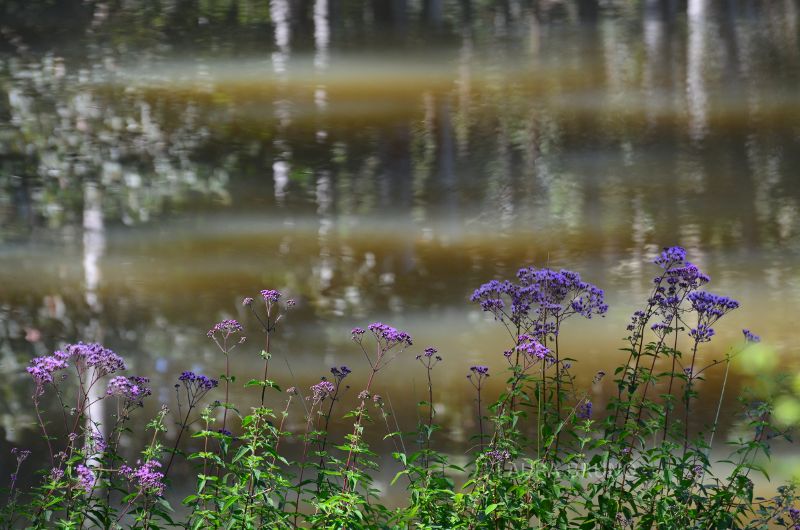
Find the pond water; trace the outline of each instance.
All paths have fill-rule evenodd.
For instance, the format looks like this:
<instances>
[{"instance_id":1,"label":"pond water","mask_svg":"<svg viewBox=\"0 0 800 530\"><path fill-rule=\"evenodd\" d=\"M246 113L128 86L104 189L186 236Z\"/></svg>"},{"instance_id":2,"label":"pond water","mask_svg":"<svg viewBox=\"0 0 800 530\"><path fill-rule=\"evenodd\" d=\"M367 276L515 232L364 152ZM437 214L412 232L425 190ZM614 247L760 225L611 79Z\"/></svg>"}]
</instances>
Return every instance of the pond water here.
<instances>
[{"instance_id":1,"label":"pond water","mask_svg":"<svg viewBox=\"0 0 800 530\"><path fill-rule=\"evenodd\" d=\"M353 399L367 371L348 330L379 319L412 333L416 344L379 377L377 391L392 401L400 426L412 430L420 413L412 405L425 397L424 371L413 359L427 345L437 346L444 360L435 373L442 447L463 453L475 431L474 396L465 378L471 364L488 364L496 375L489 392L501 390L502 351L509 346L501 328L467 300L473 289L487 280L509 278L523 265L569 268L607 290L610 309L606 318L567 322L561 348L574 358L577 381L600 407L613 393L610 383L591 386L593 374L622 364L626 322L647 296L656 268L649 263L662 246L680 244L712 279L709 289L739 299L743 307L719 323L715 340L699 354L708 363L739 343L745 326L763 336L788 370L796 370L800 289L800 59L798 3L746 1L538 2L282 0L135 4L67 1L53 7L46 2L6 2L0 8L0 366L4 399L0 407L0 450L36 443L27 360L78 340L102 342L128 359L131 373L151 376L157 398L170 401L176 376L188 368L218 375L225 361L204 333L221 318L240 318L251 339L232 356L233 370L244 380L261 369L262 336L240 302L264 288L276 288L298 301L273 340L273 376L284 386L309 387L334 365L349 364ZM722 374L710 371L701 391L716 397ZM735 370L728 394L733 397L749 380ZM237 390L234 402L254 402L257 391ZM710 403L694 417L698 426L714 416ZM726 431L736 415L726 414Z\"/></svg>"}]
</instances>

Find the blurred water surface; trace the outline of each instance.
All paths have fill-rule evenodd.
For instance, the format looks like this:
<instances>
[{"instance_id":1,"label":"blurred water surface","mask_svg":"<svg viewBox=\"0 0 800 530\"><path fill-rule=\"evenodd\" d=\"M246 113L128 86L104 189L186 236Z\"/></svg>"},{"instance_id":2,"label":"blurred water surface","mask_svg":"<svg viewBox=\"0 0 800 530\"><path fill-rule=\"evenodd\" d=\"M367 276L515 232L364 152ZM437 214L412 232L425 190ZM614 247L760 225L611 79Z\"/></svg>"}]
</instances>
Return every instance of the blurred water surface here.
<instances>
[{"instance_id":1,"label":"blurred water surface","mask_svg":"<svg viewBox=\"0 0 800 530\"><path fill-rule=\"evenodd\" d=\"M605 319L568 322L562 346L574 359L578 381L600 405L612 394L610 385L589 385L597 370L611 371L621 362L626 320L645 300L655 268L648 263L663 245L681 244L712 278L711 289L741 300L742 308L717 325L717 337L701 354L706 361L721 357L748 326L778 350L787 369L797 369L795 315L800 308L800 55L797 1L643 0L639 2L413 0L219 0L214 2L65 0L57 3L7 0L0 8L0 346L2 447L35 444L27 361L71 341L100 341L127 357L132 372L152 377L156 397L169 402L175 377L186 368L218 375L225 364L204 331L223 317L243 320L251 340L233 356L234 370L244 378L260 369L261 333L240 302L263 288L276 288L299 301L273 342L275 378L305 389L337 363L352 366L351 386L357 390L367 370L349 338L350 327L381 319L411 332L417 343L379 382L379 392L394 401L400 425L412 430L418 416L412 404L424 398L423 372L413 357L431 344L445 357L435 376L442 445L463 452L475 427L473 396L464 376L472 363L488 364L496 374L492 391L499 391L506 337L467 301L472 289L488 279L512 277L518 267L530 265L571 268L607 290L611 308ZM722 374L710 373L702 391L716 392ZM698 425L713 416L711 406L697 414ZM246 404L256 393L241 390L235 399ZM736 374L731 395L747 382Z\"/></svg>"}]
</instances>

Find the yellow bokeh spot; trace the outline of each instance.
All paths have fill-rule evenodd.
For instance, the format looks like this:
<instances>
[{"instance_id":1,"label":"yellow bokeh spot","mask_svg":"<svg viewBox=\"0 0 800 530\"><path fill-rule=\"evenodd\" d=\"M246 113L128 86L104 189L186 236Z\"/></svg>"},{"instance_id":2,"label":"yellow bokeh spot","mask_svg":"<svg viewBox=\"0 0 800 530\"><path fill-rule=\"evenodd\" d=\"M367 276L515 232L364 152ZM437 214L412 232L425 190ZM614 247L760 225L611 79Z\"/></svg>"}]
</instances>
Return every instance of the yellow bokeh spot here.
<instances>
[{"instance_id":1,"label":"yellow bokeh spot","mask_svg":"<svg viewBox=\"0 0 800 530\"><path fill-rule=\"evenodd\" d=\"M741 370L750 374L762 374L774 371L778 364L778 356L774 349L762 343L748 345L736 358Z\"/></svg>"},{"instance_id":2,"label":"yellow bokeh spot","mask_svg":"<svg viewBox=\"0 0 800 530\"><path fill-rule=\"evenodd\" d=\"M778 422L784 425L794 425L800 423L800 401L793 397L789 396L781 396L776 401L774 406L773 415Z\"/></svg>"}]
</instances>

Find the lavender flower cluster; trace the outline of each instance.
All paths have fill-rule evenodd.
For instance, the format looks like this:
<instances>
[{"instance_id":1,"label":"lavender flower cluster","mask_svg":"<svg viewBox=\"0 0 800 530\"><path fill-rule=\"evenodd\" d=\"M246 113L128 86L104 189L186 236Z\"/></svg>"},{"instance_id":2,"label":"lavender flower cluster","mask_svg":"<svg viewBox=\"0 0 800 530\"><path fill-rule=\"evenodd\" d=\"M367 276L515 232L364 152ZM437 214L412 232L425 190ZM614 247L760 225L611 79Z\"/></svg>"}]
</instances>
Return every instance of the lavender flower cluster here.
<instances>
[{"instance_id":1,"label":"lavender flower cluster","mask_svg":"<svg viewBox=\"0 0 800 530\"><path fill-rule=\"evenodd\" d=\"M310 387L312 394L312 400L314 403L318 403L324 400L329 396L333 395L335 391L335 386L331 381L323 380L318 383Z\"/></svg>"},{"instance_id":2,"label":"lavender flower cluster","mask_svg":"<svg viewBox=\"0 0 800 530\"><path fill-rule=\"evenodd\" d=\"M406 332L398 330L394 327L378 322L376 322L369 325L368 328L373 334L380 344L384 346L387 349L399 345L411 346L413 344L411 336Z\"/></svg>"},{"instance_id":3,"label":"lavender flower cluster","mask_svg":"<svg viewBox=\"0 0 800 530\"><path fill-rule=\"evenodd\" d=\"M70 366L68 361L79 363L83 366L94 368L96 378L127 369L124 360L114 352L97 343L87 344L80 342L76 344L66 346L63 350L55 351L52 356L38 357L33 359L30 366L26 370L34 378L39 394L45 384L54 382L53 374Z\"/></svg>"},{"instance_id":4,"label":"lavender flower cluster","mask_svg":"<svg viewBox=\"0 0 800 530\"><path fill-rule=\"evenodd\" d=\"M243 328L238 321L231 319L227 319L215 324L207 333L208 338L213 338L218 333L225 337L227 337L233 334L243 332Z\"/></svg>"},{"instance_id":5,"label":"lavender flower cluster","mask_svg":"<svg viewBox=\"0 0 800 530\"><path fill-rule=\"evenodd\" d=\"M149 460L143 464L137 462L137 467L133 467L126 465L120 466L119 473L130 481L134 482L142 493L157 496L162 496L165 488L163 481L165 475L159 470L162 464L156 460Z\"/></svg>"},{"instance_id":6,"label":"lavender flower cluster","mask_svg":"<svg viewBox=\"0 0 800 530\"><path fill-rule=\"evenodd\" d=\"M209 390L218 386L218 381L201 374L196 374L191 371L185 371L179 376L178 380L185 385L194 387L199 390Z\"/></svg>"},{"instance_id":7,"label":"lavender flower cluster","mask_svg":"<svg viewBox=\"0 0 800 530\"><path fill-rule=\"evenodd\" d=\"M590 319L594 315L604 315L609 308L605 302L604 291L592 284L583 281L578 273L566 270L557 271L545 268L528 267L520 269L517 274L519 283L493 280L482 285L472 293L470 300L479 304L482 310L493 314L496 319L510 322L516 325L532 329L535 323L539 323L538 334L557 331L547 326L549 320L561 320L576 313Z\"/></svg>"},{"instance_id":8,"label":"lavender flower cluster","mask_svg":"<svg viewBox=\"0 0 800 530\"><path fill-rule=\"evenodd\" d=\"M146 386L150 381L149 378L134 376L126 377L122 376L118 376L111 379L107 386L106 394L110 396L115 396L123 398L127 402L132 403L136 402L141 405L142 399L152 394L151 389Z\"/></svg>"},{"instance_id":9,"label":"lavender flower cluster","mask_svg":"<svg viewBox=\"0 0 800 530\"><path fill-rule=\"evenodd\" d=\"M340 367L332 367L330 371L336 380L340 381L347 377L352 371L349 367L343 365Z\"/></svg>"}]
</instances>

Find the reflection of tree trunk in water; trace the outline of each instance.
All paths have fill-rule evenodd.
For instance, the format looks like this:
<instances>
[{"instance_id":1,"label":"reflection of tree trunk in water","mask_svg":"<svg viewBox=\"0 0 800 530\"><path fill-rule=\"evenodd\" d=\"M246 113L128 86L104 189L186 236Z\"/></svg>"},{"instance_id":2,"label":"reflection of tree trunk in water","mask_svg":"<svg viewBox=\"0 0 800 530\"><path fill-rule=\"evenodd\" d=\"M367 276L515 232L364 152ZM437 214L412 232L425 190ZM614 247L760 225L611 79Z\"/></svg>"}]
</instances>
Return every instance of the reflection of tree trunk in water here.
<instances>
[{"instance_id":1,"label":"reflection of tree trunk in water","mask_svg":"<svg viewBox=\"0 0 800 530\"><path fill-rule=\"evenodd\" d=\"M463 24L467 25L471 23L473 18L473 9L472 0L460 0L462 18Z\"/></svg>"},{"instance_id":2,"label":"reflection of tree trunk in water","mask_svg":"<svg viewBox=\"0 0 800 530\"><path fill-rule=\"evenodd\" d=\"M432 28L438 29L442 26L444 8L442 0L423 0L423 18L428 26Z\"/></svg>"},{"instance_id":3,"label":"reflection of tree trunk in water","mask_svg":"<svg viewBox=\"0 0 800 530\"><path fill-rule=\"evenodd\" d=\"M577 0L578 18L581 23L596 23L599 17L599 5L598 0Z\"/></svg>"},{"instance_id":4,"label":"reflection of tree trunk in water","mask_svg":"<svg viewBox=\"0 0 800 530\"><path fill-rule=\"evenodd\" d=\"M692 141L698 142L704 139L707 127L708 97L704 68L707 55L706 37L708 0L689 0L687 8L688 30L686 77L686 90L689 118L689 134Z\"/></svg>"},{"instance_id":5,"label":"reflection of tree trunk in water","mask_svg":"<svg viewBox=\"0 0 800 530\"><path fill-rule=\"evenodd\" d=\"M90 342L103 342L103 333L99 318L102 308L97 291L102 278L99 262L104 253L105 245L104 223L102 207L102 193L97 184L93 182L86 182L84 186L83 241L83 261L85 288L85 300L90 310L91 318L83 340ZM105 388L100 384L95 384L89 391L88 400L89 406L87 411L85 433L97 433L106 441L105 426L102 422L104 415L104 403L102 399ZM88 381L93 381L96 377L94 369L90 367ZM94 422L101 422L98 427ZM89 439L84 441L89 444Z\"/></svg>"},{"instance_id":6,"label":"reflection of tree trunk in water","mask_svg":"<svg viewBox=\"0 0 800 530\"><path fill-rule=\"evenodd\" d=\"M371 7L376 27L390 30L394 33L402 33L405 29L407 22L408 3L407 0L372 0Z\"/></svg>"},{"instance_id":7,"label":"reflection of tree trunk in water","mask_svg":"<svg viewBox=\"0 0 800 530\"><path fill-rule=\"evenodd\" d=\"M455 229L460 225L458 221L459 215L456 175L455 168L455 158L456 148L454 140L451 111L450 98L445 96L441 98L438 107L438 133L439 131L437 173L441 184L440 188L444 194L446 218L451 229Z\"/></svg>"}]
</instances>

